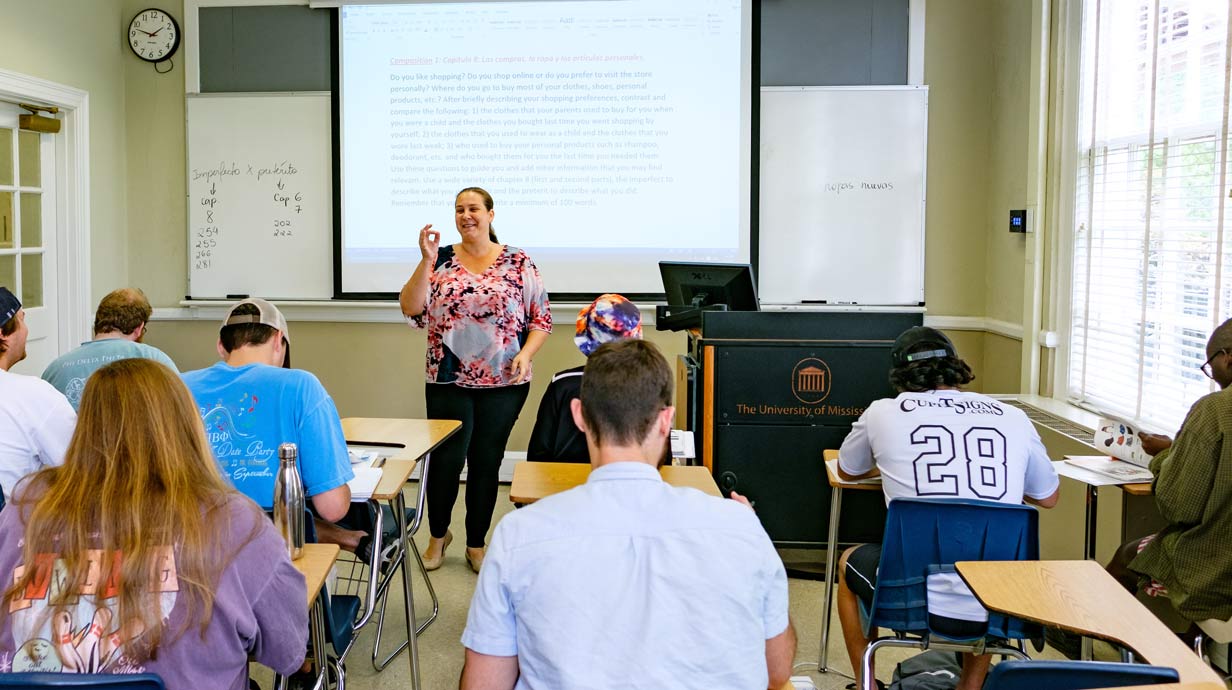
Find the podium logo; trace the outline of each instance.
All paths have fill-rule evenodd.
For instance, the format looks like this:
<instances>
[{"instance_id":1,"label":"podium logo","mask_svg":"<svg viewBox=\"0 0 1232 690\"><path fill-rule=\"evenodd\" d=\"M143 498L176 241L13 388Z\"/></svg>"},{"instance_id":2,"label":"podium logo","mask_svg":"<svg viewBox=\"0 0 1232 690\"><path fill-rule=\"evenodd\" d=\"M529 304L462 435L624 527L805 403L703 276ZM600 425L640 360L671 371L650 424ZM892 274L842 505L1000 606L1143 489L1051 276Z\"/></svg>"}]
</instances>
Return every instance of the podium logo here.
<instances>
[{"instance_id":1,"label":"podium logo","mask_svg":"<svg viewBox=\"0 0 1232 690\"><path fill-rule=\"evenodd\" d=\"M805 358L798 362L792 372L792 392L799 401L808 404L816 404L825 400L829 395L832 384L832 377L830 369L824 361L816 358Z\"/></svg>"}]
</instances>

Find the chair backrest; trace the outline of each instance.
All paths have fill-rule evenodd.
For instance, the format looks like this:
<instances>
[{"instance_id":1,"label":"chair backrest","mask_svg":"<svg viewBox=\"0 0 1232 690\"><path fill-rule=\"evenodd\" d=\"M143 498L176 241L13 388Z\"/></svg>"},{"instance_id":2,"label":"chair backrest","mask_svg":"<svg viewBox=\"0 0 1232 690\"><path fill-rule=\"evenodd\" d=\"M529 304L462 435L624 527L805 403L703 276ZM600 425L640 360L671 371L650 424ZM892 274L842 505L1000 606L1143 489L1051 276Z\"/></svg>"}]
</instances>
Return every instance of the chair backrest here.
<instances>
[{"instance_id":1,"label":"chair backrest","mask_svg":"<svg viewBox=\"0 0 1232 690\"><path fill-rule=\"evenodd\" d=\"M953 563L960 561L999 560L1038 560L1038 512L1029 506L968 499L911 499L893 499L889 504L873 603L868 616L870 626L885 627L895 631L917 634L930 633L927 605L927 578L930 572L954 572ZM987 635L1012 639L1042 636L1042 628L1035 624L990 612Z\"/></svg>"},{"instance_id":2,"label":"chair backrest","mask_svg":"<svg viewBox=\"0 0 1232 690\"><path fill-rule=\"evenodd\" d=\"M0 673L0 688L62 688L73 689L102 688L106 690L164 690L164 683L158 675L149 673L121 675L103 674L39 673Z\"/></svg>"},{"instance_id":3,"label":"chair backrest","mask_svg":"<svg viewBox=\"0 0 1232 690\"><path fill-rule=\"evenodd\" d=\"M1138 664L1103 662L1042 660L1038 661L1005 661L994 666L984 682L984 690L1037 690L1044 687L1050 690L1080 690L1139 686L1180 682L1176 669Z\"/></svg>"}]
</instances>

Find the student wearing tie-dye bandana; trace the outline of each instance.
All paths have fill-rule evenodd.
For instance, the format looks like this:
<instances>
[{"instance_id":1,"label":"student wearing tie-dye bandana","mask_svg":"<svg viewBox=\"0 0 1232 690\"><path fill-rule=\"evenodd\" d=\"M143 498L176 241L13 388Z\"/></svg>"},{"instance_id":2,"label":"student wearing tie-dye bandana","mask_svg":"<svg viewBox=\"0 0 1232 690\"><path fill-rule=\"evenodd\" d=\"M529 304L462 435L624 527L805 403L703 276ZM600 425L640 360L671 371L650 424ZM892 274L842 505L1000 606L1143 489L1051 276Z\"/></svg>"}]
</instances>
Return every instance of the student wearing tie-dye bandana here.
<instances>
[{"instance_id":1,"label":"student wearing tie-dye bandana","mask_svg":"<svg viewBox=\"0 0 1232 690\"><path fill-rule=\"evenodd\" d=\"M579 397L584 365L556 373L541 400L535 425L531 435L527 456L527 460L589 463L586 438L573 421L570 402ZM610 341L642 337L640 308L619 294L604 294L581 310L576 321L575 342L582 354L588 357L602 344Z\"/></svg>"}]
</instances>

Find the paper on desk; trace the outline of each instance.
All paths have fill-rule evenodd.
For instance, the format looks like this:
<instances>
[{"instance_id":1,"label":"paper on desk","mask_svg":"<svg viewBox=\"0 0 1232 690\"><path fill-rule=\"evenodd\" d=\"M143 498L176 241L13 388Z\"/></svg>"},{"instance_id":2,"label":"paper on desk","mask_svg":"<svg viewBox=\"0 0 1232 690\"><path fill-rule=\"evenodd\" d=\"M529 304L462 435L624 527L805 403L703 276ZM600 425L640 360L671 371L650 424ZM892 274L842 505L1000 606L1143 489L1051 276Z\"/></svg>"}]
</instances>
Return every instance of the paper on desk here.
<instances>
[{"instance_id":1,"label":"paper on desk","mask_svg":"<svg viewBox=\"0 0 1232 690\"><path fill-rule=\"evenodd\" d=\"M671 457L679 459L692 459L696 457L695 450L694 434L690 431L678 430L674 429L670 431L670 439Z\"/></svg>"},{"instance_id":2,"label":"paper on desk","mask_svg":"<svg viewBox=\"0 0 1232 690\"><path fill-rule=\"evenodd\" d=\"M1064 460L1069 464L1116 479L1118 483L1138 483L1149 482L1153 480L1153 476L1150 471L1125 461L1103 455L1085 456L1071 456L1067 455Z\"/></svg>"},{"instance_id":3,"label":"paper on desk","mask_svg":"<svg viewBox=\"0 0 1232 690\"><path fill-rule=\"evenodd\" d=\"M351 490L352 500L367 500L371 497L380 481L384 470L380 468L360 464L352 466L355 477L347 483Z\"/></svg>"},{"instance_id":4,"label":"paper on desk","mask_svg":"<svg viewBox=\"0 0 1232 690\"><path fill-rule=\"evenodd\" d=\"M855 484L880 485L882 482L880 475L875 476L853 481L840 481L844 484ZM826 464L832 474L841 480L841 476L838 471L838 458L826 461Z\"/></svg>"},{"instance_id":5,"label":"paper on desk","mask_svg":"<svg viewBox=\"0 0 1232 690\"><path fill-rule=\"evenodd\" d=\"M1108 486L1124 484L1127 482L1071 464L1064 460L1053 460L1052 464L1057 474L1092 486Z\"/></svg>"}]
</instances>

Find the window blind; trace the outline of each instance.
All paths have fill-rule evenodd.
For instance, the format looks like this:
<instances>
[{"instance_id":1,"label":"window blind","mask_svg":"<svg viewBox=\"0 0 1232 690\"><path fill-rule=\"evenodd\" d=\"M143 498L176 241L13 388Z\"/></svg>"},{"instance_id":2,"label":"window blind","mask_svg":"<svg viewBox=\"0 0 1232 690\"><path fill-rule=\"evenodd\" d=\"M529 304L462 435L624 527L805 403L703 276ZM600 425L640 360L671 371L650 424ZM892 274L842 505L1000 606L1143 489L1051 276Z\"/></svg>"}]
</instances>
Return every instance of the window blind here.
<instances>
[{"instance_id":1,"label":"window blind","mask_svg":"<svg viewBox=\"0 0 1232 690\"><path fill-rule=\"evenodd\" d=\"M1078 170L1075 203L1068 393L1070 400L1166 430L1175 430L1191 404L1213 388L1198 367L1206 360L1205 343L1213 328L1232 315L1232 168L1228 160L1229 78L1232 71L1229 0L1084 0Z\"/></svg>"}]
</instances>

